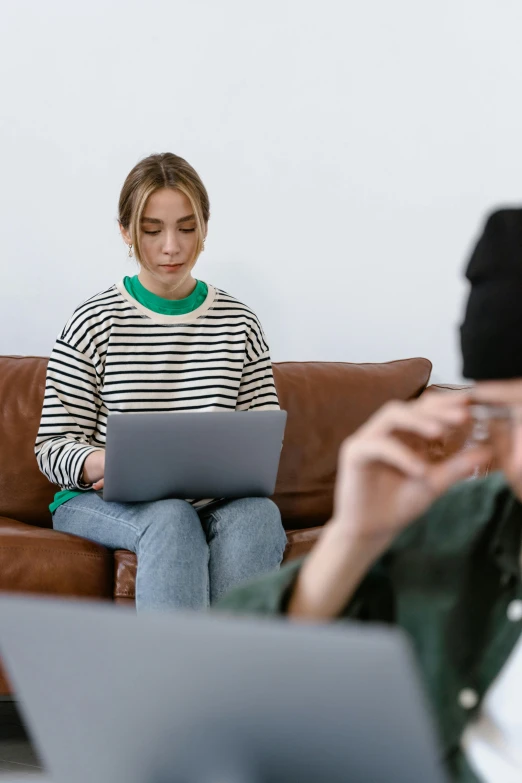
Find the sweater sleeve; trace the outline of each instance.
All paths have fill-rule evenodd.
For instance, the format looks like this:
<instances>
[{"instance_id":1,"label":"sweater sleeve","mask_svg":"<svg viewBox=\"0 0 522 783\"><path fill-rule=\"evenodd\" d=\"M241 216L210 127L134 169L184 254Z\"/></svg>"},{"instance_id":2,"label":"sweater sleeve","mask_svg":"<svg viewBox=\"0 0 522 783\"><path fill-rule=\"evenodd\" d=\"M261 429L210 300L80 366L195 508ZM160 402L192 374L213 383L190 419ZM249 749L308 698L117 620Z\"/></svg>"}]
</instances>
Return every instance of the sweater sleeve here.
<instances>
[{"instance_id":1,"label":"sweater sleeve","mask_svg":"<svg viewBox=\"0 0 522 783\"><path fill-rule=\"evenodd\" d=\"M98 376L92 361L87 355L60 338L55 344L48 363L45 392L40 425L35 444L35 452L39 468L51 482L58 485L63 489L88 489L80 480L86 456L102 447L90 444L96 426L99 404L99 389Z\"/></svg>"},{"instance_id":2,"label":"sweater sleeve","mask_svg":"<svg viewBox=\"0 0 522 783\"><path fill-rule=\"evenodd\" d=\"M280 616L286 615L290 598L294 589L299 573L304 562L304 557L289 562L279 569L233 589L212 606L212 610L222 611L233 614ZM396 620L395 598L390 579L380 560L366 575L352 597L337 618L331 621L367 621L394 624Z\"/></svg>"},{"instance_id":3,"label":"sweater sleeve","mask_svg":"<svg viewBox=\"0 0 522 783\"><path fill-rule=\"evenodd\" d=\"M287 604L303 562L302 558L292 561L278 570L262 576L232 590L215 604L212 608L219 611L242 614L281 615L286 614Z\"/></svg>"},{"instance_id":4,"label":"sweater sleeve","mask_svg":"<svg viewBox=\"0 0 522 783\"><path fill-rule=\"evenodd\" d=\"M268 346L261 326L256 319L247 337L246 354L246 359L243 369L237 401L236 410L279 410L279 403L273 375L272 365Z\"/></svg>"}]
</instances>

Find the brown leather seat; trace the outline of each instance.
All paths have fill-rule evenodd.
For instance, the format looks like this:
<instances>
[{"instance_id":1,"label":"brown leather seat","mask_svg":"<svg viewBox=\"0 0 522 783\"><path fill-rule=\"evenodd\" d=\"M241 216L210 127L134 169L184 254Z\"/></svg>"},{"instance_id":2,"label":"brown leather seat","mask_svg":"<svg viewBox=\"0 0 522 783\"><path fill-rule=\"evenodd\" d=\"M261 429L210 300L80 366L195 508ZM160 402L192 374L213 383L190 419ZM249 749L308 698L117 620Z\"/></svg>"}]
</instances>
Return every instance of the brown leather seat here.
<instances>
[{"instance_id":1,"label":"brown leather seat","mask_svg":"<svg viewBox=\"0 0 522 783\"><path fill-rule=\"evenodd\" d=\"M39 423L45 384L46 359L39 357L0 357L0 590L131 603L134 599L136 556L129 552L112 552L90 541L52 530L52 520L48 507L56 490L38 470L33 447ZM373 412L390 399L408 400L421 394L428 383L432 364L426 359L410 359L385 364L305 363L281 363L274 366L275 379L282 407L288 411L288 422L276 491L274 499L281 511L288 538L285 560L302 555L310 549L331 512L338 449L343 439L353 433ZM461 441L432 444L432 458L439 458L463 446ZM0 676L0 694L9 692L7 684Z\"/></svg>"},{"instance_id":2,"label":"brown leather seat","mask_svg":"<svg viewBox=\"0 0 522 783\"><path fill-rule=\"evenodd\" d=\"M31 525L0 516L0 590L42 594L66 597L113 600L113 554L103 546L79 537Z\"/></svg>"}]
</instances>

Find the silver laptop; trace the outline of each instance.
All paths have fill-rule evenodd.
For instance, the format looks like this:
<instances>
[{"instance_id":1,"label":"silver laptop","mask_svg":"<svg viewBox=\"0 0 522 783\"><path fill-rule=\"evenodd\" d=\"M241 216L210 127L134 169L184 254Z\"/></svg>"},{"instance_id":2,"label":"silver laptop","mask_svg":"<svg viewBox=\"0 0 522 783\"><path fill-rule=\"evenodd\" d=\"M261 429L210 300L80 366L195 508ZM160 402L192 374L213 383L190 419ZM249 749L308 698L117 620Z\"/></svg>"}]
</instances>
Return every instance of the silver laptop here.
<instances>
[{"instance_id":1,"label":"silver laptop","mask_svg":"<svg viewBox=\"0 0 522 783\"><path fill-rule=\"evenodd\" d=\"M131 610L110 606L9 597L0 599L0 652L13 683L23 717L45 767L55 783L303 783L441 783L446 780L439 762L433 730L407 642L400 632L383 627L298 625L278 620L235 618L214 613L136 615Z\"/></svg>"},{"instance_id":2,"label":"silver laptop","mask_svg":"<svg viewBox=\"0 0 522 783\"><path fill-rule=\"evenodd\" d=\"M169 497L187 499L254 497L268 497L274 493L287 415L285 411L199 412L109 414L107 425L105 473L103 499L108 501L129 502L151 501Z\"/></svg>"}]
</instances>

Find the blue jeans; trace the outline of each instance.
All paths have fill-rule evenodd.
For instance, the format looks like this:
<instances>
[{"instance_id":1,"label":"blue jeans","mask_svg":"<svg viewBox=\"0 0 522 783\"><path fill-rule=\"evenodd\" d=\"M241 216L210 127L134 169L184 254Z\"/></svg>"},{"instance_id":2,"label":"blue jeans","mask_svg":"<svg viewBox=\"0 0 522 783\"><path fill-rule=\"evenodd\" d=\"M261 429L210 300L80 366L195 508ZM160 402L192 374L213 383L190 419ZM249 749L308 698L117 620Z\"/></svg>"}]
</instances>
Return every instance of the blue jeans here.
<instances>
[{"instance_id":1,"label":"blue jeans","mask_svg":"<svg viewBox=\"0 0 522 783\"><path fill-rule=\"evenodd\" d=\"M283 557L286 539L278 507L268 498L249 498L214 503L198 511L184 500L171 499L141 503L124 503L106 502L96 493L91 491L74 497L57 508L53 515L53 529L87 538L111 549L127 549L136 553L138 561L136 581L136 609L172 610L177 608L204 609L237 584L278 567Z\"/></svg>"}]
</instances>

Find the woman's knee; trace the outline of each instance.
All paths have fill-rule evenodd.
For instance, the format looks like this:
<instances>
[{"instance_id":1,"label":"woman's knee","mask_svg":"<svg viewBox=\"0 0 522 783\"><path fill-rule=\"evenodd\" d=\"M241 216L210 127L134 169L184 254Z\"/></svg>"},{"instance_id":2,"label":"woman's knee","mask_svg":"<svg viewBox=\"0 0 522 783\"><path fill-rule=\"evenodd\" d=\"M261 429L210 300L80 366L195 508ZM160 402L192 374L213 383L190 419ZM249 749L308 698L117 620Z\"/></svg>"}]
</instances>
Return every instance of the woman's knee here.
<instances>
[{"instance_id":1,"label":"woman's knee","mask_svg":"<svg viewBox=\"0 0 522 783\"><path fill-rule=\"evenodd\" d=\"M278 530L282 529L281 515L278 506L269 498L251 498L245 500L249 505L249 513L259 524L264 525L269 529L272 528Z\"/></svg>"},{"instance_id":2,"label":"woman's knee","mask_svg":"<svg viewBox=\"0 0 522 783\"><path fill-rule=\"evenodd\" d=\"M178 519L183 523L188 522L198 515L191 504L184 500L171 498L164 499L142 504L144 512L150 515L151 519L156 519L162 521L167 521L173 519Z\"/></svg>"},{"instance_id":3,"label":"woman's knee","mask_svg":"<svg viewBox=\"0 0 522 783\"><path fill-rule=\"evenodd\" d=\"M228 504L219 515L222 529L229 527L231 534L235 536L241 534L249 541L267 542L283 549L286 544L286 534L282 524L280 511L275 503L268 498L245 498Z\"/></svg>"},{"instance_id":4,"label":"woman's knee","mask_svg":"<svg viewBox=\"0 0 522 783\"><path fill-rule=\"evenodd\" d=\"M255 498L259 522L263 528L266 536L271 538L274 542L279 543L283 551L287 541L286 533L283 526L280 511L276 504L268 498Z\"/></svg>"},{"instance_id":5,"label":"woman's knee","mask_svg":"<svg viewBox=\"0 0 522 783\"><path fill-rule=\"evenodd\" d=\"M181 542L204 543L204 536L199 518L195 510L187 501L175 499L165 499L145 504L148 508L143 508L141 512L144 517L140 526L142 530L141 538L159 535L166 539Z\"/></svg>"}]
</instances>

